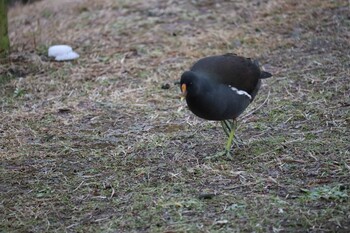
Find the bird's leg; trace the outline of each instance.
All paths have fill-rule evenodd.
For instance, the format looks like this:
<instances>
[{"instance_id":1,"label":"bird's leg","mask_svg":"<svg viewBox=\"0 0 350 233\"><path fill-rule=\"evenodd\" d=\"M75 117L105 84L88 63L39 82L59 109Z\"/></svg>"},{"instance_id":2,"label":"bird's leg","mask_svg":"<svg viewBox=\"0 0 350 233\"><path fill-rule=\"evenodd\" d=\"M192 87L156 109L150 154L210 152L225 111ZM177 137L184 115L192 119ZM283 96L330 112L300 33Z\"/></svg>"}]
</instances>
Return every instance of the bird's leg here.
<instances>
[{"instance_id":1,"label":"bird's leg","mask_svg":"<svg viewBox=\"0 0 350 233\"><path fill-rule=\"evenodd\" d=\"M227 141L225 149L228 154L231 149L233 141L236 145L237 147L237 142L235 141L236 135L235 137L235 133L237 126L237 121L235 120L234 119L230 125L230 130L231 128L229 135L229 137Z\"/></svg>"},{"instance_id":2,"label":"bird's leg","mask_svg":"<svg viewBox=\"0 0 350 233\"><path fill-rule=\"evenodd\" d=\"M230 130L231 132L231 126L229 121L228 120L224 120L220 122L225 133L229 138Z\"/></svg>"},{"instance_id":3,"label":"bird's leg","mask_svg":"<svg viewBox=\"0 0 350 233\"><path fill-rule=\"evenodd\" d=\"M227 159L232 160L233 160L232 155L231 157L230 151L232 144L234 137L235 139L236 122L234 119L232 123L228 120L225 120L221 121L221 124L225 133L228 137L228 139L224 150L219 152L218 152L212 156L207 157L206 159L215 160L220 157L226 156ZM236 142L235 143L236 145Z\"/></svg>"},{"instance_id":4,"label":"bird's leg","mask_svg":"<svg viewBox=\"0 0 350 233\"><path fill-rule=\"evenodd\" d=\"M231 132L233 128L237 129L237 122L234 118L232 121L232 122L228 120L221 121L222 126L224 131L228 138L230 136L230 132ZM244 142L236 136L236 134L235 133L234 138L232 142L236 145L235 146L239 148L240 147L245 144L244 143Z\"/></svg>"}]
</instances>

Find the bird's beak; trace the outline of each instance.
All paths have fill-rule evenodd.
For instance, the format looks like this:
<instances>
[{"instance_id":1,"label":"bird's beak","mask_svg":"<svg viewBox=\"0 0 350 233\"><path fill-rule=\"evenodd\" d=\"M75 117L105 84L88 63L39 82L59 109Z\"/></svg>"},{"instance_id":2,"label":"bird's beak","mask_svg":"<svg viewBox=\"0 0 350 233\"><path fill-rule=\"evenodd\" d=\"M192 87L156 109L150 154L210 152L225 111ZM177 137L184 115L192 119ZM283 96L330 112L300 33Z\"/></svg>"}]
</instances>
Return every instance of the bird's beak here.
<instances>
[{"instance_id":1,"label":"bird's beak","mask_svg":"<svg viewBox=\"0 0 350 233\"><path fill-rule=\"evenodd\" d=\"M181 101L183 101L186 97L187 93L187 89L186 84L182 84L181 87L181 93L182 91L181 96Z\"/></svg>"}]
</instances>

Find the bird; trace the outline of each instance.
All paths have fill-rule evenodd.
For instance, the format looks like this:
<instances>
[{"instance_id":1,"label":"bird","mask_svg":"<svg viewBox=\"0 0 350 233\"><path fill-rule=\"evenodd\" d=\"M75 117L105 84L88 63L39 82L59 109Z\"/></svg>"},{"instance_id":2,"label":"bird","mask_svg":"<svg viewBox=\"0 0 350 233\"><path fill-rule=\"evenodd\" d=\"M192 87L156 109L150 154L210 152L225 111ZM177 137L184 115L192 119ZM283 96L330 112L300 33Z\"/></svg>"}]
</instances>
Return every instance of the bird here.
<instances>
[{"instance_id":1,"label":"bird","mask_svg":"<svg viewBox=\"0 0 350 233\"><path fill-rule=\"evenodd\" d=\"M207 120L220 121L225 133L228 137L224 151L218 153L212 157L216 158L226 154L228 158L232 158L230 152L235 135L235 131L237 126L237 119L255 98L261 86L261 80L272 77L272 74L261 69L258 61L250 58L243 57L233 53L228 53L223 55L217 55L205 57L195 62L189 70L184 72L181 76L180 85L182 99L186 99L187 105L190 111L199 117Z\"/></svg>"}]
</instances>

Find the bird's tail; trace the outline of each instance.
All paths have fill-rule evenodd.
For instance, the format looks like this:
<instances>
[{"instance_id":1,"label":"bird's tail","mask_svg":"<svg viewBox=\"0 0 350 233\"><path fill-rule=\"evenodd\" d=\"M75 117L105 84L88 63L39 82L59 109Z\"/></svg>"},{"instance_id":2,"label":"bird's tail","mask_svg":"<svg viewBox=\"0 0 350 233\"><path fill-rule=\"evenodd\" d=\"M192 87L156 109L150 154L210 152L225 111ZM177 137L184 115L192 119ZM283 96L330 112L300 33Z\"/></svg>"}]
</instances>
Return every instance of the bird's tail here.
<instances>
[{"instance_id":1,"label":"bird's tail","mask_svg":"<svg viewBox=\"0 0 350 233\"><path fill-rule=\"evenodd\" d=\"M254 60L253 62L259 69L263 69L261 70L260 79L265 79L273 76L271 73L264 71L264 67L263 66L261 67L258 61L259 60Z\"/></svg>"},{"instance_id":2,"label":"bird's tail","mask_svg":"<svg viewBox=\"0 0 350 233\"><path fill-rule=\"evenodd\" d=\"M269 78L273 76L271 73L265 71L261 71L260 78L260 79L264 79Z\"/></svg>"}]
</instances>

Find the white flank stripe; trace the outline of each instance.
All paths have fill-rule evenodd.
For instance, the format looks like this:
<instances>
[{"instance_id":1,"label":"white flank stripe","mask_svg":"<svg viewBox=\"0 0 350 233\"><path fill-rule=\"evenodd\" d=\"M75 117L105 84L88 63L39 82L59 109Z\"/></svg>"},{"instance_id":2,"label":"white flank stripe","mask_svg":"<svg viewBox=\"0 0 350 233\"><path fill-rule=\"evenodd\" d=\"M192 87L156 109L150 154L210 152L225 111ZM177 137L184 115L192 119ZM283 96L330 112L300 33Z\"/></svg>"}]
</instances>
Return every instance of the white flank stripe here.
<instances>
[{"instance_id":1,"label":"white flank stripe","mask_svg":"<svg viewBox=\"0 0 350 233\"><path fill-rule=\"evenodd\" d=\"M238 94L241 95L245 95L250 99L252 99L251 95L250 95L246 92L242 90L238 90L237 88L230 86L229 87Z\"/></svg>"}]
</instances>

